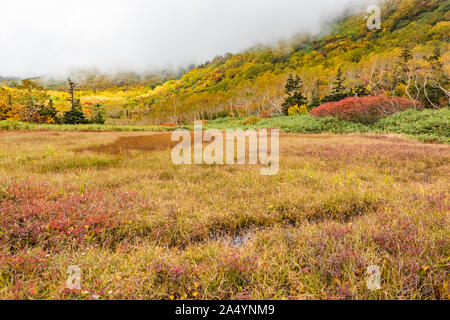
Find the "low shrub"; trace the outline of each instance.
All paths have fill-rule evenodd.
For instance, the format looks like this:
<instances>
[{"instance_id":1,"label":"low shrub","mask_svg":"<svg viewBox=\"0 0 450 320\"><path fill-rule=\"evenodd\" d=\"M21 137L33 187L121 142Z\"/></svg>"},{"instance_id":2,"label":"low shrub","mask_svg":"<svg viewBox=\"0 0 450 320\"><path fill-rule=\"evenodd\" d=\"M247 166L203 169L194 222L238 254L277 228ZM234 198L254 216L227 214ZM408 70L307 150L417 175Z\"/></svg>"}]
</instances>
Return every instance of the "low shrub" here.
<instances>
[{"instance_id":1,"label":"low shrub","mask_svg":"<svg viewBox=\"0 0 450 320\"><path fill-rule=\"evenodd\" d=\"M244 119L242 123L245 125L252 125L256 124L262 120L256 117L250 117L245 119Z\"/></svg>"},{"instance_id":2,"label":"low shrub","mask_svg":"<svg viewBox=\"0 0 450 320\"><path fill-rule=\"evenodd\" d=\"M22 181L8 187L8 199L0 199L0 247L7 247L21 250L39 245L45 248L56 250L64 244L79 245L96 241L111 243L115 240L113 236L114 230L118 228L126 218L125 213L131 211L135 204L137 195L133 193L117 192L113 195L97 190L83 190L83 192L68 189L62 192L48 184L29 181Z\"/></svg>"},{"instance_id":3,"label":"low shrub","mask_svg":"<svg viewBox=\"0 0 450 320\"><path fill-rule=\"evenodd\" d=\"M421 106L419 101L413 102L408 99L397 97L388 97L384 95L380 95L378 96L356 97L351 97L335 102L326 103L311 111L312 115L320 117L334 116L341 120L345 120L367 124L371 124L382 118L410 108L414 106Z\"/></svg>"},{"instance_id":4,"label":"low shrub","mask_svg":"<svg viewBox=\"0 0 450 320\"><path fill-rule=\"evenodd\" d=\"M300 106L296 105L291 107L288 109L288 115L290 116L298 114L307 114L308 112L307 106L306 105L302 105Z\"/></svg>"},{"instance_id":5,"label":"low shrub","mask_svg":"<svg viewBox=\"0 0 450 320\"><path fill-rule=\"evenodd\" d=\"M258 116L262 119L268 119L273 118L273 116L270 112L266 110L262 110L260 113L260 116Z\"/></svg>"},{"instance_id":6,"label":"low shrub","mask_svg":"<svg viewBox=\"0 0 450 320\"><path fill-rule=\"evenodd\" d=\"M411 135L426 137L441 137L448 140L450 137L450 124L448 120L450 117L450 108L437 109L439 110L431 109L426 109L419 112L415 110L408 110L383 119L374 124L374 129L378 131L392 133L400 133Z\"/></svg>"}]
</instances>

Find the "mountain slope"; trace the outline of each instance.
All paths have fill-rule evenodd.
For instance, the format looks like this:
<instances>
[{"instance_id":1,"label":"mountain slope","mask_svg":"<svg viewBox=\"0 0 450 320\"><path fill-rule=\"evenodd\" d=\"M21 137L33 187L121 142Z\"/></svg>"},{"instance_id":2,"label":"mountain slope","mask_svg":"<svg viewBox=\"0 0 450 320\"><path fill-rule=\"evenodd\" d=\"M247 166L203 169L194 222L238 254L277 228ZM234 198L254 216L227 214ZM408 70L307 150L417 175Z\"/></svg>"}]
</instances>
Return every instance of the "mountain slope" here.
<instances>
[{"instance_id":1,"label":"mountain slope","mask_svg":"<svg viewBox=\"0 0 450 320\"><path fill-rule=\"evenodd\" d=\"M383 78L391 76L402 49L406 47L411 49L417 60L430 55L435 47L440 47L445 67L449 66L448 35L450 31L450 1L395 0L385 2L382 11L382 31L368 30L363 14L349 17L335 25L329 35L300 41L278 48L260 48L236 55L227 54L192 70L183 75L179 80L169 81L134 100L127 107L147 113L156 121L168 121L181 122L202 116L213 117L215 113L229 112L236 109L243 113L249 113L264 109L278 110L283 97L283 86L288 73L297 73L303 78L305 95L311 100L315 96L324 96L330 92L332 83L339 67L343 69L347 86L368 85L375 91L387 91Z\"/></svg>"},{"instance_id":2,"label":"mountain slope","mask_svg":"<svg viewBox=\"0 0 450 320\"><path fill-rule=\"evenodd\" d=\"M298 74L303 80L303 93L312 107L332 91L338 70L342 70L343 85L348 89L362 88L374 95L380 94L401 96L411 99L419 98L412 94L416 87L430 87L430 74L439 69L443 89L448 91L450 68L449 34L450 30L450 0L385 0L382 6L382 30L369 30L366 24L365 13L351 15L331 25L326 33L315 37L304 35L277 47L256 47L240 54L226 54L204 64L179 73L169 72L142 75L126 72L112 76L93 71L75 75L83 110L89 118L95 111L95 106L101 105L106 111L108 124L157 124L172 122L179 124L191 122L195 119L211 119L232 115L246 116L265 110L279 112L285 95L284 86L289 74ZM37 99L28 97L30 92L20 92L20 86L14 88L0 88L0 119L10 119L28 121L14 108L21 108L26 113L30 108L23 103ZM38 97L45 97L46 101L39 101L30 110L38 106L51 104L60 112L70 109L65 83L56 81L41 82L48 89L45 96L38 92ZM400 69L399 64L404 48L411 50L411 58ZM447 105L449 100L439 97L433 100L433 107ZM14 87L13 81L5 81L3 85ZM436 57L437 48L441 57ZM404 73L405 68L409 70L408 74ZM433 54L436 59L431 61Z\"/></svg>"}]
</instances>

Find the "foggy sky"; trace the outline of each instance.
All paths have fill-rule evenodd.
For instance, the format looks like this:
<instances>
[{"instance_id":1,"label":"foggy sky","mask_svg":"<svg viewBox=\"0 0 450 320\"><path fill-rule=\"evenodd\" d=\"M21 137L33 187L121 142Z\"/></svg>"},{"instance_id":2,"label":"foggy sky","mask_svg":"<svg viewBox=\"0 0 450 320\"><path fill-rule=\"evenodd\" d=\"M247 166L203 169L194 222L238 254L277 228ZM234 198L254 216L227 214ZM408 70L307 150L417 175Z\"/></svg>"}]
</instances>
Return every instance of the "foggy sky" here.
<instances>
[{"instance_id":1,"label":"foggy sky","mask_svg":"<svg viewBox=\"0 0 450 320\"><path fill-rule=\"evenodd\" d=\"M377 3L377 0L74 0L16 0L8 1L2 0L0 8L0 75L18 76L59 75L74 69L96 67L105 71L118 70L148 70L152 68L179 67L192 63L201 63L227 51L235 53L257 44L273 44L280 40L287 39L301 32L319 32L324 23L341 15L346 9L361 10L369 4Z\"/></svg>"}]
</instances>

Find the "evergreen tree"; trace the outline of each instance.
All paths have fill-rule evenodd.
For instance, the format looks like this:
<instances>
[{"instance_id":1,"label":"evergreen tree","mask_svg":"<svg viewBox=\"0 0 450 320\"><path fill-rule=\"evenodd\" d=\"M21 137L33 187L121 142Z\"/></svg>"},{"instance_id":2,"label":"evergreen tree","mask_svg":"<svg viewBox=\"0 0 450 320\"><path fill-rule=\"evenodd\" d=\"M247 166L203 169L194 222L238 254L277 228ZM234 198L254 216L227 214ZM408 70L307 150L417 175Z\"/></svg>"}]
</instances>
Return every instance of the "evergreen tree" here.
<instances>
[{"instance_id":1,"label":"evergreen tree","mask_svg":"<svg viewBox=\"0 0 450 320\"><path fill-rule=\"evenodd\" d=\"M342 69L340 68L339 67L338 72L333 88L332 95L336 97L344 96L345 88L343 84L344 81L343 76Z\"/></svg>"},{"instance_id":2,"label":"evergreen tree","mask_svg":"<svg viewBox=\"0 0 450 320\"><path fill-rule=\"evenodd\" d=\"M91 121L91 122L97 124L104 124L106 120L105 119L105 114L103 109L102 109L100 104L95 105L94 116Z\"/></svg>"},{"instance_id":3,"label":"evergreen tree","mask_svg":"<svg viewBox=\"0 0 450 320\"><path fill-rule=\"evenodd\" d=\"M57 124L59 121L58 112L54 106L53 102L54 101L50 99L47 106L42 106L40 110L38 112L39 116L49 119L53 119Z\"/></svg>"},{"instance_id":4,"label":"evergreen tree","mask_svg":"<svg viewBox=\"0 0 450 320\"><path fill-rule=\"evenodd\" d=\"M299 91L303 85L303 82L299 76L297 75L294 77L291 73L288 77L287 82L285 86L285 94L289 95L287 96L292 96L295 92Z\"/></svg>"},{"instance_id":5,"label":"evergreen tree","mask_svg":"<svg viewBox=\"0 0 450 320\"><path fill-rule=\"evenodd\" d=\"M73 107L75 103L74 96L74 92L76 87L76 83L72 82L70 78L68 77L69 91L70 96L70 100L72 107Z\"/></svg>"},{"instance_id":6,"label":"evergreen tree","mask_svg":"<svg viewBox=\"0 0 450 320\"><path fill-rule=\"evenodd\" d=\"M434 78L441 83L445 84L444 85L448 84L448 78L445 74L444 69L444 65L441 60L441 53L440 48L436 47L434 51L432 56L428 59L431 65L432 73Z\"/></svg>"},{"instance_id":7,"label":"evergreen tree","mask_svg":"<svg viewBox=\"0 0 450 320\"><path fill-rule=\"evenodd\" d=\"M289 108L295 106L295 105L299 106L304 105L308 102L306 98L301 91L303 86L303 82L301 78L297 75L294 77L291 73L288 78L287 82L285 86L285 93L287 96L284 101L282 105L282 111L284 115L289 115Z\"/></svg>"},{"instance_id":8,"label":"evergreen tree","mask_svg":"<svg viewBox=\"0 0 450 320\"><path fill-rule=\"evenodd\" d=\"M89 122L86 118L83 112L82 113L81 103L79 99L75 99L72 107L69 111L65 112L63 116L65 125L66 124L85 124Z\"/></svg>"},{"instance_id":9,"label":"evergreen tree","mask_svg":"<svg viewBox=\"0 0 450 320\"><path fill-rule=\"evenodd\" d=\"M309 105L308 106L308 110L310 111L318 107L319 105L320 107L321 101L320 97L316 95L316 96L313 97Z\"/></svg>"},{"instance_id":10,"label":"evergreen tree","mask_svg":"<svg viewBox=\"0 0 450 320\"><path fill-rule=\"evenodd\" d=\"M70 110L64 113L63 117L65 125L66 124L85 124L89 122L85 117L83 112L82 110L81 103L80 99L75 99L74 94L75 89L77 85L73 82L72 82L70 78L68 78L69 88L70 99L71 105L72 105Z\"/></svg>"},{"instance_id":11,"label":"evergreen tree","mask_svg":"<svg viewBox=\"0 0 450 320\"><path fill-rule=\"evenodd\" d=\"M392 75L392 86L393 90L392 94L396 96L396 89L400 83L406 85L408 81L408 78L410 71L408 63L413 57L411 52L409 48L404 48L401 54L400 55L400 59L401 60L396 63L397 68L394 71Z\"/></svg>"},{"instance_id":12,"label":"evergreen tree","mask_svg":"<svg viewBox=\"0 0 450 320\"><path fill-rule=\"evenodd\" d=\"M346 89L343 83L345 80L343 77L343 73L341 68L339 67L337 76L334 82L333 81L333 86L332 93L324 98L322 102L329 102L338 101L342 100L348 96L346 92Z\"/></svg>"}]
</instances>

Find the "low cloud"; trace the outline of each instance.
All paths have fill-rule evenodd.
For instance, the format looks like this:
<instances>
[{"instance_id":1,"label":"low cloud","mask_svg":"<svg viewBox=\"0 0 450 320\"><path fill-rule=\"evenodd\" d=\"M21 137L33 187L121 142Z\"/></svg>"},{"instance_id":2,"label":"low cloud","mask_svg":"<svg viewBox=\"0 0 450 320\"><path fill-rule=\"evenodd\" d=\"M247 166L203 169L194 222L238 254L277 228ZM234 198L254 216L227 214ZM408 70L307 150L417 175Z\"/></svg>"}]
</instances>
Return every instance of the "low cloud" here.
<instances>
[{"instance_id":1,"label":"low cloud","mask_svg":"<svg viewBox=\"0 0 450 320\"><path fill-rule=\"evenodd\" d=\"M317 33L323 28L324 24L340 16L348 10L361 10L378 0L226 0L79 0L75 1L59 0L15 0L2 3L2 17L0 21L0 75L21 76L44 75L61 75L73 69L96 67L104 71L116 69L142 71L154 68L181 67L194 63L201 63L217 55L229 52L235 53L257 44L272 44L300 33Z\"/></svg>"}]
</instances>

